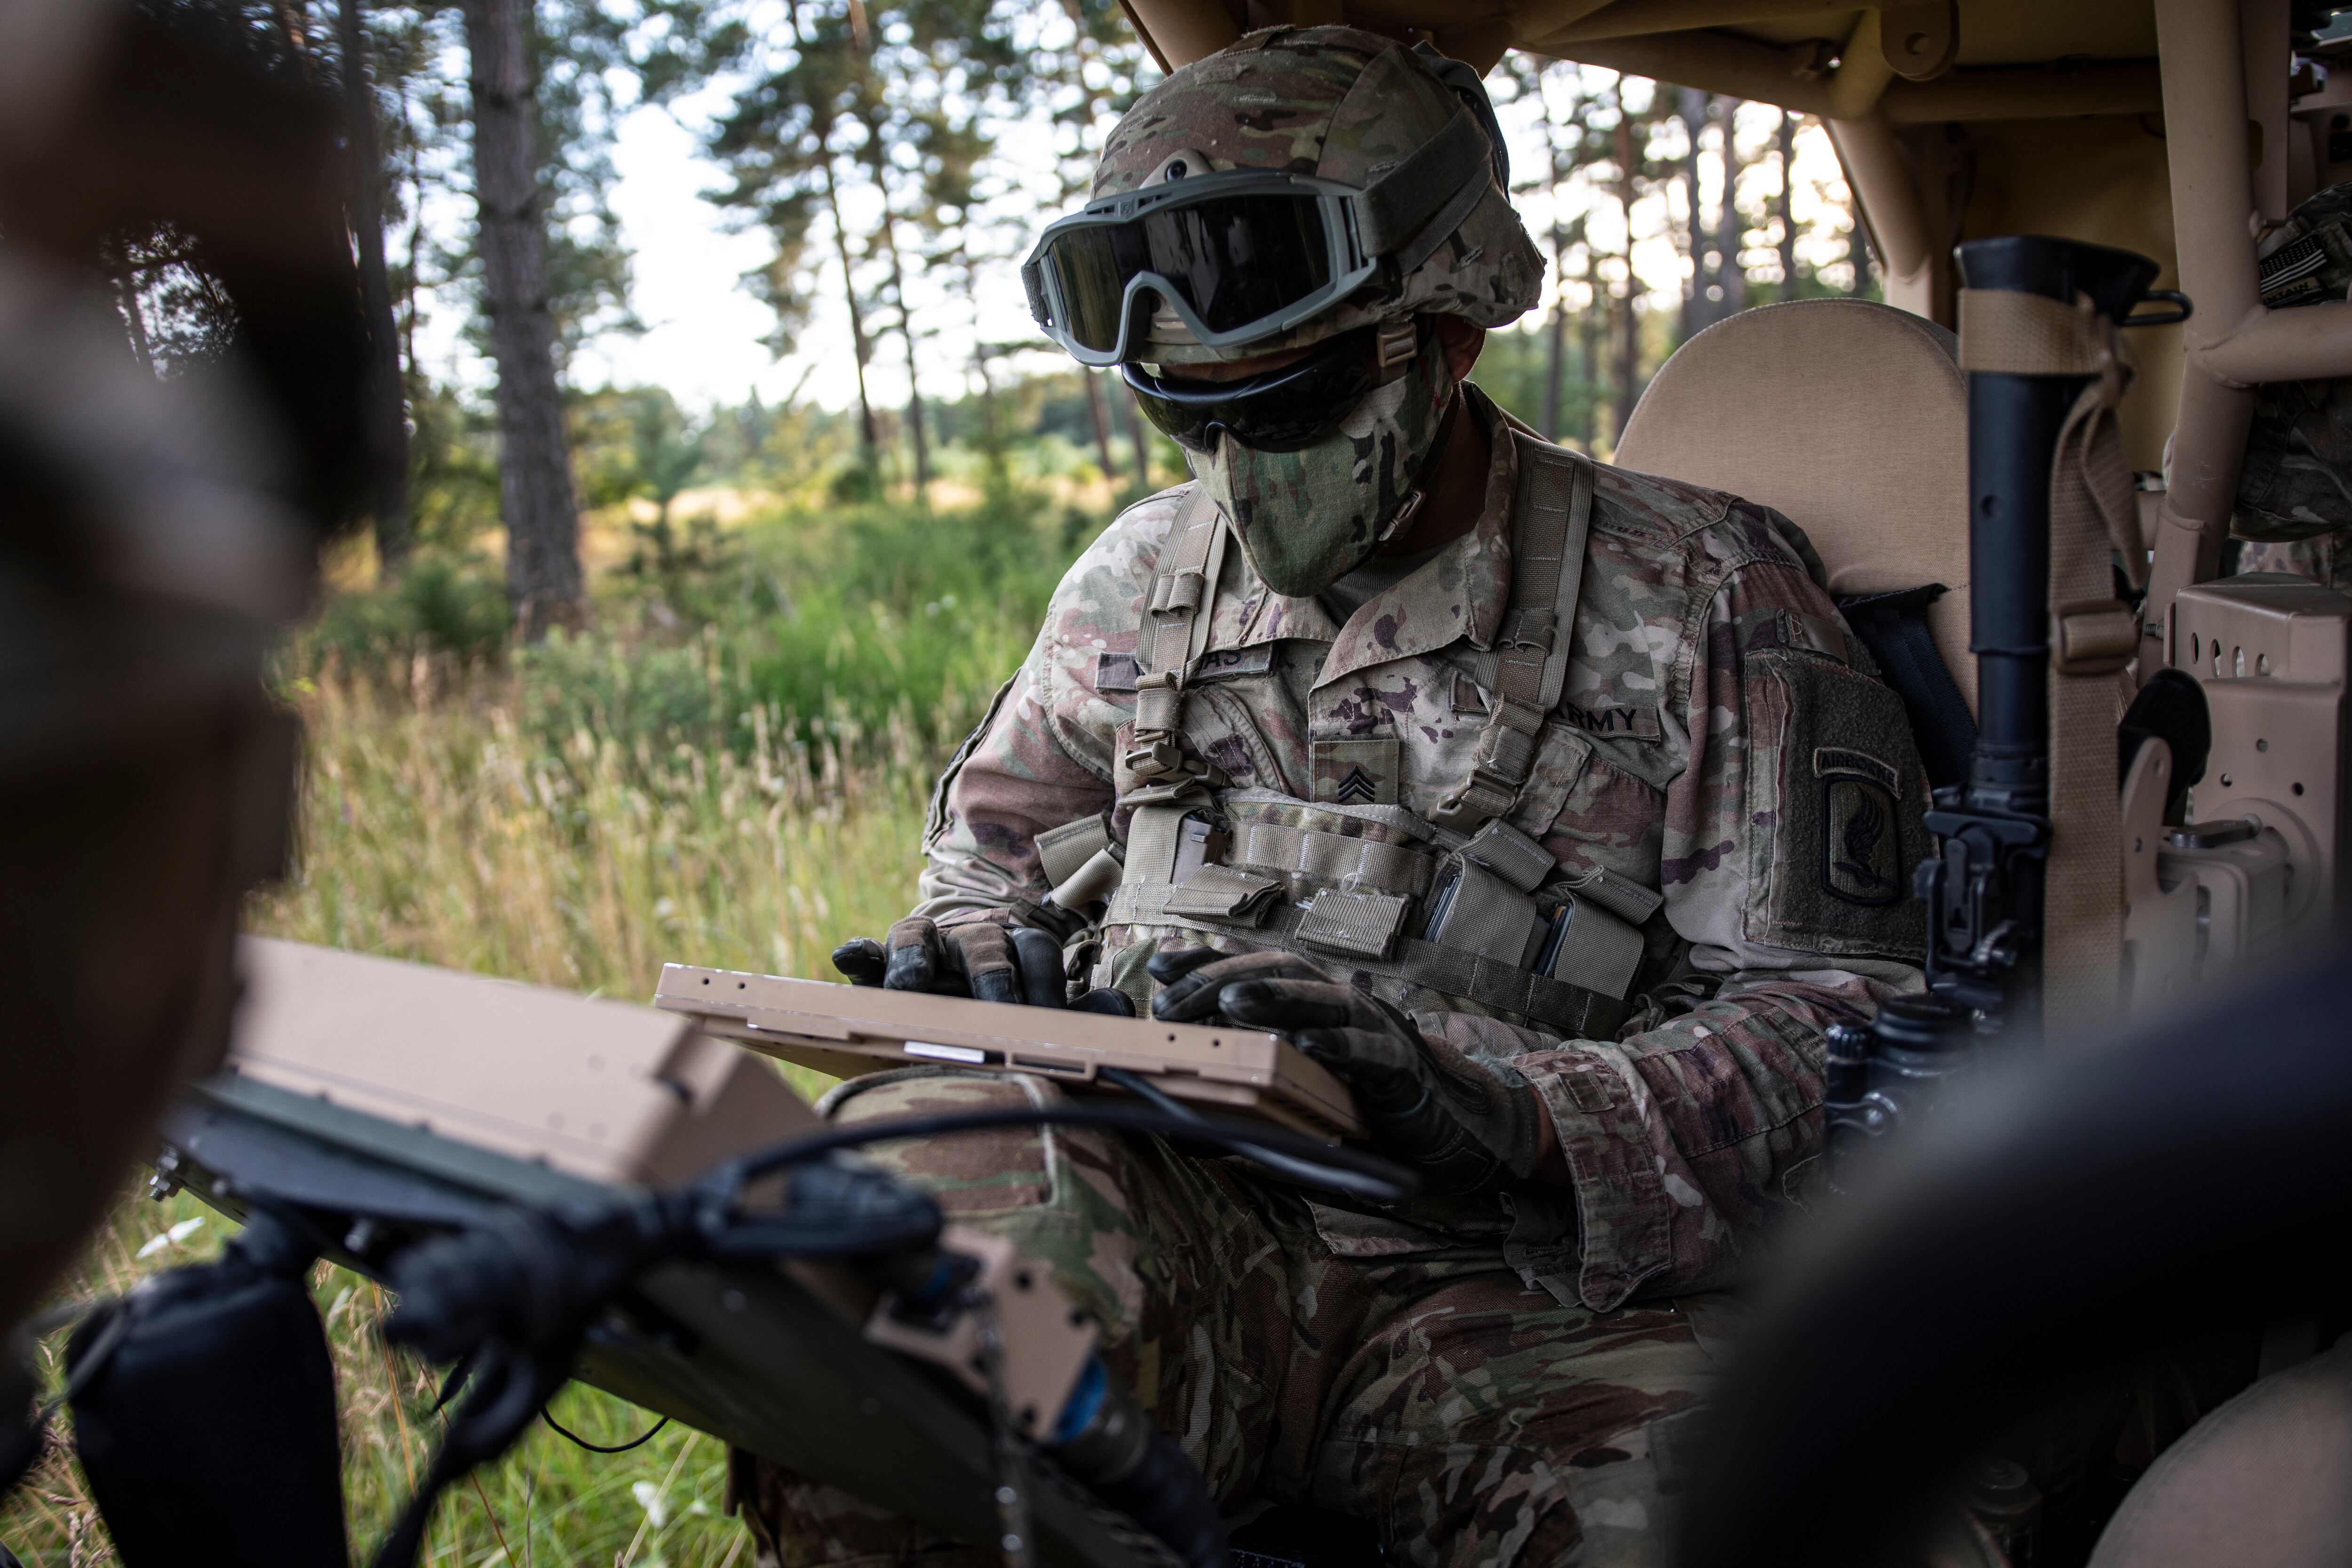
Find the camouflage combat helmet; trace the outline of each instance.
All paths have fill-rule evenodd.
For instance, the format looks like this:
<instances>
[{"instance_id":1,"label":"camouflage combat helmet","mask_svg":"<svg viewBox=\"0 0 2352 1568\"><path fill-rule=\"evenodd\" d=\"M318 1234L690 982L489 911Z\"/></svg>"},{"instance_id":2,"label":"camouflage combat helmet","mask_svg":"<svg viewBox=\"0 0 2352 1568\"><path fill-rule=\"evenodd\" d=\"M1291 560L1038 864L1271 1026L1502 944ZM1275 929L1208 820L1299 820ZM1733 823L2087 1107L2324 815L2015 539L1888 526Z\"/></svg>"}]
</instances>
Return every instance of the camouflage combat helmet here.
<instances>
[{"instance_id":1,"label":"camouflage combat helmet","mask_svg":"<svg viewBox=\"0 0 2352 1568\"><path fill-rule=\"evenodd\" d=\"M1324 26L1262 29L1172 74L1139 100L1109 137L1093 184L1094 198L1122 194L1170 177L1240 169L1286 171L1361 188L1438 135L1475 93L1485 115L1483 90L1470 68L1357 28ZM1387 267L1338 307L1280 335L1223 350L1204 347L1164 308L1152 316L1148 357L1171 364L1243 358L1302 346L1386 319L1422 312L1457 314L1485 328L1506 325L1537 304L1543 263L1507 195L1507 174L1500 173L1451 233L1409 272ZM1495 164L1508 168L1497 149Z\"/></svg>"},{"instance_id":2,"label":"camouflage combat helmet","mask_svg":"<svg viewBox=\"0 0 2352 1568\"><path fill-rule=\"evenodd\" d=\"M2352 378L2264 384L2259 388L2237 498L2233 531L2245 539L2266 541L2299 540L2335 531L2352 519ZM2352 182L2324 190L2303 203L2259 248L2262 302L2273 309L2344 300L2352 289Z\"/></svg>"}]
</instances>

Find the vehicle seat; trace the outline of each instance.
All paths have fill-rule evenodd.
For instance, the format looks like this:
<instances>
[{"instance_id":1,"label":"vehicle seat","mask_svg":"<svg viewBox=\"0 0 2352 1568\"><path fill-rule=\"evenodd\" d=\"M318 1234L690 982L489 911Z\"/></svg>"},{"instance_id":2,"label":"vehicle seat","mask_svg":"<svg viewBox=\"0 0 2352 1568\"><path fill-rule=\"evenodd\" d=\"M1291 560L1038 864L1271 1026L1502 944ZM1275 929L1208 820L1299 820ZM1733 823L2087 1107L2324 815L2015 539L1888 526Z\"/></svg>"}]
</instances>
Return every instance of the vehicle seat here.
<instances>
[{"instance_id":1,"label":"vehicle seat","mask_svg":"<svg viewBox=\"0 0 2352 1568\"><path fill-rule=\"evenodd\" d=\"M1653 378L1612 458L1618 466L1717 489L1773 507L1802 527L1823 562L1832 593L1842 599L1941 583L1949 590L1927 609L1928 629L1947 671L1973 716L1977 671L1969 653L1967 395L1954 334L1919 316L1864 300L1824 299L1787 302L1740 312L1700 332L1679 349Z\"/></svg>"},{"instance_id":2,"label":"vehicle seat","mask_svg":"<svg viewBox=\"0 0 2352 1568\"><path fill-rule=\"evenodd\" d=\"M2163 1454L2133 1488L2099 1540L2090 1568L2211 1568L2258 1563L2267 1568L2308 1568L2344 1563L2352 1535L2352 1491L2344 1482L2352 1470L2352 1339L2321 1356L2263 1379L2203 1418Z\"/></svg>"}]
</instances>

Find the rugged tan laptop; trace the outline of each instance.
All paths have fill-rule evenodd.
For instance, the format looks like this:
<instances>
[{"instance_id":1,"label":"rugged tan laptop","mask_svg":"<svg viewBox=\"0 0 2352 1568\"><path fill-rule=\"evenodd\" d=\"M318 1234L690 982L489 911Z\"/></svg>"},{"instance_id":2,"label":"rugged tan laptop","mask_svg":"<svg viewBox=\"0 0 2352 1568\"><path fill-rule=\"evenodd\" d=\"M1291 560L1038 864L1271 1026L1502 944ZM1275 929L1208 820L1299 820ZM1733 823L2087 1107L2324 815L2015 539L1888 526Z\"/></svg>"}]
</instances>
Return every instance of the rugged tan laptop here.
<instances>
[{"instance_id":1,"label":"rugged tan laptop","mask_svg":"<svg viewBox=\"0 0 2352 1568\"><path fill-rule=\"evenodd\" d=\"M1148 1076L1168 1094L1208 1108L1258 1116L1326 1140L1361 1135L1361 1125L1347 1090L1333 1076L1276 1035L792 979L672 963L665 966L655 1005L692 1017L703 1030L828 1074L845 1077L907 1063L942 1062L1033 1072L1077 1085L1094 1085L1101 1068L1121 1068Z\"/></svg>"},{"instance_id":2,"label":"rugged tan laptop","mask_svg":"<svg viewBox=\"0 0 2352 1568\"><path fill-rule=\"evenodd\" d=\"M682 1181L727 1158L815 1124L814 1116L768 1064L697 1030L690 1020L645 1007L458 972L275 940L243 937L237 957L245 985L228 1065L240 1076L598 1182L659 1184Z\"/></svg>"}]
</instances>

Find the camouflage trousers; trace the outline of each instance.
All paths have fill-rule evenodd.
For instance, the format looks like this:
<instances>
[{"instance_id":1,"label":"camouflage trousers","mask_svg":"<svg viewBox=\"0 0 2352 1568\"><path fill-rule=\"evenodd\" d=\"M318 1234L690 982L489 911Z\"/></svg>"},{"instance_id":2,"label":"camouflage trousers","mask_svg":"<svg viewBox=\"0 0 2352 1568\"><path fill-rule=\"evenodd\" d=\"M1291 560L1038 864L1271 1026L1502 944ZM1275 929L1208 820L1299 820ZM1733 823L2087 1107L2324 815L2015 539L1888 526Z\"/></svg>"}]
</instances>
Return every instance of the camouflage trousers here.
<instances>
[{"instance_id":1,"label":"camouflage trousers","mask_svg":"<svg viewBox=\"0 0 2352 1568\"><path fill-rule=\"evenodd\" d=\"M2352 592L2352 541L2348 541L2340 530L2289 541L2246 541L2239 542L2239 552L2233 569L2240 573L2285 573L2303 576L2339 591Z\"/></svg>"},{"instance_id":2,"label":"camouflage trousers","mask_svg":"<svg viewBox=\"0 0 2352 1568\"><path fill-rule=\"evenodd\" d=\"M1392 1559L1426 1568L1656 1563L1676 1447L1687 1445L1687 1415L1708 1384L1732 1309L1712 1295L1594 1313L1527 1289L1493 1249L1422 1245L1227 1162L1184 1158L1159 1144L1058 1129L993 1132L875 1146L871 1155L929 1189L956 1220L1003 1234L1042 1260L1103 1328L1103 1353L1199 1466L1228 1514L1254 1498L1309 1504L1370 1521ZM997 1560L841 1492L761 1461L740 1497L763 1568L862 1568L887 1563L980 1568ZM1060 1089L1040 1079L923 1068L877 1074L842 1085L823 1107L842 1121L1057 1101Z\"/></svg>"}]
</instances>

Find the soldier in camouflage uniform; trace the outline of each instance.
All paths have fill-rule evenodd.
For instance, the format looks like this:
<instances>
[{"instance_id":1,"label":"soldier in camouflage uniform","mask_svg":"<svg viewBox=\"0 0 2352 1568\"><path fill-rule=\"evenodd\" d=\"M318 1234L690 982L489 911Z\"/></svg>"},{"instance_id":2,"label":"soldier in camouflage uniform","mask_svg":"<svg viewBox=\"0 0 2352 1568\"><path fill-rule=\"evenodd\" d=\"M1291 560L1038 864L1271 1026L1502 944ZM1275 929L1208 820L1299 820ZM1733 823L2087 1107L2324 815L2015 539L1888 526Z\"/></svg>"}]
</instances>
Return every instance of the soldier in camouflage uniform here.
<instances>
[{"instance_id":1,"label":"soldier in camouflage uniform","mask_svg":"<svg viewBox=\"0 0 2352 1568\"><path fill-rule=\"evenodd\" d=\"M994 997L1075 1005L1280 1029L1350 1085L1376 1146L1420 1173L1424 1195L1394 1211L1326 1199L1245 1165L1062 1130L877 1146L876 1155L1049 1265L1104 1328L1104 1352L1231 1508L1255 1496L1309 1502L1372 1521L1391 1553L1417 1565L1654 1562L1682 1420L1705 1393L1734 1284L1789 1214L1819 1146L1822 1030L1916 983L1920 922L1902 887L1922 853L1925 781L1901 710L1837 615L1799 530L1769 510L1724 494L1596 465L1528 437L1464 377L1484 335L1536 302L1540 265L1514 213L1483 91L1466 69L1362 31L1321 27L1257 32L1147 93L1108 144L1097 198L1258 167L1372 192L1351 222L1391 238L1381 268L1329 310L1244 342L1224 343L1196 273L1192 322L1161 300L1077 347L1120 357L1155 419L1192 445L1196 480L1126 510L1069 571L1033 651L942 778L929 818L922 904L881 943L850 943L835 960L857 980ZM745 1500L764 1564L882 1563L964 1552L840 1492L762 1467ZM1055 1100L1047 1080L925 1067L849 1080L822 1108L841 1120ZM1360 369L1372 388L1307 438L1213 401L1220 388L1313 384L1328 363ZM1074 313L1066 279L1037 300L1049 321ZM1473 147L1467 178L1423 148Z\"/></svg>"},{"instance_id":2,"label":"soldier in camouflage uniform","mask_svg":"<svg viewBox=\"0 0 2352 1568\"><path fill-rule=\"evenodd\" d=\"M2236 572L2289 572L2352 593L2352 379L2263 384L2256 389L2254 413L2235 508ZM2259 247L2261 291L2263 304L2276 310L2343 300L2352 289L2352 184L2341 184L2308 197Z\"/></svg>"}]
</instances>

